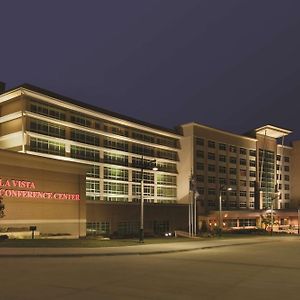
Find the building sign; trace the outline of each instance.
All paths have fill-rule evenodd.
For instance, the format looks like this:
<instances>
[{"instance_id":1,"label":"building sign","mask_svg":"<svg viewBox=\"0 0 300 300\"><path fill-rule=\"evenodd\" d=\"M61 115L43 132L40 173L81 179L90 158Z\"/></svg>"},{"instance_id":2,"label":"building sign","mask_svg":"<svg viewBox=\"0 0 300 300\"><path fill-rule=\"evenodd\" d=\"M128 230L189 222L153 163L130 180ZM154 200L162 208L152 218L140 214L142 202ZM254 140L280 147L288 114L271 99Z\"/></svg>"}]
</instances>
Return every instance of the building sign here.
<instances>
[{"instance_id":1,"label":"building sign","mask_svg":"<svg viewBox=\"0 0 300 300\"><path fill-rule=\"evenodd\" d=\"M35 182L31 181L11 179L4 179L0 178L0 196L4 197L25 198L47 199L66 200L73 200L80 201L80 194L65 193L57 192L53 192L37 191Z\"/></svg>"}]
</instances>

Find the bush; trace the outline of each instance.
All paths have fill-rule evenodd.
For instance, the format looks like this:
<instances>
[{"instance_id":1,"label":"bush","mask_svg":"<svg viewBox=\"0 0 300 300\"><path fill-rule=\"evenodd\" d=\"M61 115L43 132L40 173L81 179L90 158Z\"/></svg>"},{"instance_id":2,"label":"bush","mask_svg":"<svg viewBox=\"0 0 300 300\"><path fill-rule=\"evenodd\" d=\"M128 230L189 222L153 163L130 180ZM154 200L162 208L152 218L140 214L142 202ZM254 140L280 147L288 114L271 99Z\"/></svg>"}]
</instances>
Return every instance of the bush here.
<instances>
[{"instance_id":1,"label":"bush","mask_svg":"<svg viewBox=\"0 0 300 300\"><path fill-rule=\"evenodd\" d=\"M10 237L8 235L0 235L0 241L6 240Z\"/></svg>"}]
</instances>

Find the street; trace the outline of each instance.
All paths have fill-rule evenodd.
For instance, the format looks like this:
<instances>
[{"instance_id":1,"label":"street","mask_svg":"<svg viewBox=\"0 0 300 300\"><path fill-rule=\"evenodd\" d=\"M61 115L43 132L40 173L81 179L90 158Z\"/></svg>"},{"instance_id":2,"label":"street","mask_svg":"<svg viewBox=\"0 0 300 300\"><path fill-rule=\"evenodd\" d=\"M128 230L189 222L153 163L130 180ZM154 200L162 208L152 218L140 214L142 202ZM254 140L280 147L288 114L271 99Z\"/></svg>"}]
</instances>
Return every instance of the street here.
<instances>
[{"instance_id":1,"label":"street","mask_svg":"<svg viewBox=\"0 0 300 300\"><path fill-rule=\"evenodd\" d=\"M300 240L296 237L273 238L269 238L269 242L212 248L179 253L150 255L143 255L100 257L72 257L44 258L36 257L0 258L1 268L1 299L7 300L64 299L123 299L173 299L272 299L284 297L298 300L300 265Z\"/></svg>"}]
</instances>

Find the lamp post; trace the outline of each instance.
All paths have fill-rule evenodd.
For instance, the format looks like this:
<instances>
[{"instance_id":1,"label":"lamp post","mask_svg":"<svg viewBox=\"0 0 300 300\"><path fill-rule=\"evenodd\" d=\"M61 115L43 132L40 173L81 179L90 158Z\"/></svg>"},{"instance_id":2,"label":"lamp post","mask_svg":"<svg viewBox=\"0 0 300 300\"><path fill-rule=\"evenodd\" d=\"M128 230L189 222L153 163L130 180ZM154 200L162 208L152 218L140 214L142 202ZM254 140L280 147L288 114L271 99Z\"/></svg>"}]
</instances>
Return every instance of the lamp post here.
<instances>
[{"instance_id":1,"label":"lamp post","mask_svg":"<svg viewBox=\"0 0 300 300\"><path fill-rule=\"evenodd\" d=\"M226 185L222 185L221 187L220 185L219 192L219 233L221 236L223 224L222 215L222 191L231 191L232 189L231 187L227 188Z\"/></svg>"},{"instance_id":2,"label":"lamp post","mask_svg":"<svg viewBox=\"0 0 300 300\"><path fill-rule=\"evenodd\" d=\"M298 236L300 233L300 226L299 228L300 221L300 209L299 207L297 211L298 217Z\"/></svg>"},{"instance_id":3,"label":"lamp post","mask_svg":"<svg viewBox=\"0 0 300 300\"><path fill-rule=\"evenodd\" d=\"M158 169L156 165L156 161L155 159L151 160L144 160L144 158L142 155L141 162L141 196L140 215L140 227L139 238L139 242L142 243L144 242L144 196L144 169L153 167L152 168L153 171L157 171Z\"/></svg>"}]
</instances>

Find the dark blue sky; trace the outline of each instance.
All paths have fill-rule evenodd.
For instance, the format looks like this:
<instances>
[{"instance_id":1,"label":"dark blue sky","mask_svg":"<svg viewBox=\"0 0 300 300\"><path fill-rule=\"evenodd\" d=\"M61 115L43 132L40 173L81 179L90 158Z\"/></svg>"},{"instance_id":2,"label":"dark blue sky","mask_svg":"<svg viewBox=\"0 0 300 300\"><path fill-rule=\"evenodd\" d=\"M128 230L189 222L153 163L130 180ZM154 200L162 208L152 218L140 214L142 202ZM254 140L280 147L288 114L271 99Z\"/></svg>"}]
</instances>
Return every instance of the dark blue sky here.
<instances>
[{"instance_id":1,"label":"dark blue sky","mask_svg":"<svg viewBox=\"0 0 300 300\"><path fill-rule=\"evenodd\" d=\"M27 0L1 1L1 45L0 81L6 82L8 88L27 82L79 100L165 127L172 127L181 123L195 121L211 126L239 133L269 123L294 130L293 139L300 139L300 32L300 0L221 0L217 1L185 0L105 0L86 1L66 0L37 1Z\"/></svg>"}]
</instances>

